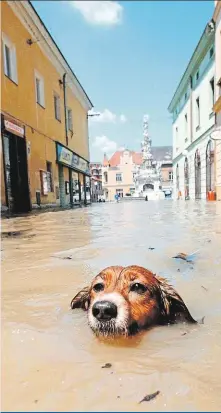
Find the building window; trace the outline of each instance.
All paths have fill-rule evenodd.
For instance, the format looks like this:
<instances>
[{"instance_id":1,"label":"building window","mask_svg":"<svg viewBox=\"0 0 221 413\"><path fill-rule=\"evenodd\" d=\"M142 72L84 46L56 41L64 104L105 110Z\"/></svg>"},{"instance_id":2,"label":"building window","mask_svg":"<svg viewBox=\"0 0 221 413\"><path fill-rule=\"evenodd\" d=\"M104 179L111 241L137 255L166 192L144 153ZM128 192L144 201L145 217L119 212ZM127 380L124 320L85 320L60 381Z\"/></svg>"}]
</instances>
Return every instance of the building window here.
<instances>
[{"instance_id":1,"label":"building window","mask_svg":"<svg viewBox=\"0 0 221 413\"><path fill-rule=\"evenodd\" d=\"M172 181L173 181L173 172L171 170L169 173L169 180Z\"/></svg>"},{"instance_id":2,"label":"building window","mask_svg":"<svg viewBox=\"0 0 221 413\"><path fill-rule=\"evenodd\" d=\"M17 74L16 51L15 47L7 37L2 33L3 48L4 68L4 74L10 79L17 84L18 83Z\"/></svg>"},{"instance_id":3,"label":"building window","mask_svg":"<svg viewBox=\"0 0 221 413\"><path fill-rule=\"evenodd\" d=\"M73 125L72 114L72 110L68 108L67 111L67 122L68 130L72 132L73 132Z\"/></svg>"},{"instance_id":4,"label":"building window","mask_svg":"<svg viewBox=\"0 0 221 413\"><path fill-rule=\"evenodd\" d=\"M108 183L108 173L106 172L104 172L104 182L107 183Z\"/></svg>"},{"instance_id":5,"label":"building window","mask_svg":"<svg viewBox=\"0 0 221 413\"><path fill-rule=\"evenodd\" d=\"M185 94L185 102L187 99L187 91Z\"/></svg>"},{"instance_id":6,"label":"building window","mask_svg":"<svg viewBox=\"0 0 221 413\"><path fill-rule=\"evenodd\" d=\"M188 118L186 113L185 116L185 138L188 138Z\"/></svg>"},{"instance_id":7,"label":"building window","mask_svg":"<svg viewBox=\"0 0 221 413\"><path fill-rule=\"evenodd\" d=\"M209 52L210 57L211 59L214 53L214 50L213 46L210 50L210 54Z\"/></svg>"},{"instance_id":8,"label":"building window","mask_svg":"<svg viewBox=\"0 0 221 413\"><path fill-rule=\"evenodd\" d=\"M197 71L196 76L196 80L200 79L199 78L199 71Z\"/></svg>"},{"instance_id":9,"label":"building window","mask_svg":"<svg viewBox=\"0 0 221 413\"><path fill-rule=\"evenodd\" d=\"M40 106L45 107L44 92L44 81L42 76L36 72L35 73L35 83L36 97L36 101Z\"/></svg>"},{"instance_id":10,"label":"building window","mask_svg":"<svg viewBox=\"0 0 221 413\"><path fill-rule=\"evenodd\" d=\"M47 174L48 190L48 192L53 192L53 184L52 169L52 163L48 161L46 162Z\"/></svg>"},{"instance_id":11,"label":"building window","mask_svg":"<svg viewBox=\"0 0 221 413\"><path fill-rule=\"evenodd\" d=\"M176 127L176 143L177 143L179 138L179 134L178 127Z\"/></svg>"},{"instance_id":12,"label":"building window","mask_svg":"<svg viewBox=\"0 0 221 413\"><path fill-rule=\"evenodd\" d=\"M117 173L116 176L116 181L118 182L122 182L122 174L121 173Z\"/></svg>"},{"instance_id":13,"label":"building window","mask_svg":"<svg viewBox=\"0 0 221 413\"><path fill-rule=\"evenodd\" d=\"M54 107L55 119L58 119L56 120L61 121L61 117L60 102L60 96L58 94L54 93Z\"/></svg>"},{"instance_id":14,"label":"building window","mask_svg":"<svg viewBox=\"0 0 221 413\"><path fill-rule=\"evenodd\" d=\"M210 101L212 112L213 110L213 108L215 100L215 92L214 94L215 87L214 78L210 80Z\"/></svg>"},{"instance_id":15,"label":"building window","mask_svg":"<svg viewBox=\"0 0 221 413\"><path fill-rule=\"evenodd\" d=\"M199 128L200 124L200 100L198 97L196 100L196 128Z\"/></svg>"}]
</instances>

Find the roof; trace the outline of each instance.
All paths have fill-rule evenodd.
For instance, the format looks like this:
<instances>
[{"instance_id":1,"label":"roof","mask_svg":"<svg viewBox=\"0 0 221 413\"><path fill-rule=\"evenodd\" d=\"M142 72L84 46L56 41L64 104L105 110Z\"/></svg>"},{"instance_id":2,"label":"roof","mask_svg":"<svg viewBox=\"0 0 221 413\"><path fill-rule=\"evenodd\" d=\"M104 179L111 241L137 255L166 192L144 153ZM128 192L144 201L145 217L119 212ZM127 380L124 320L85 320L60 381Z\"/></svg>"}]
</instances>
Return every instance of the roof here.
<instances>
[{"instance_id":1,"label":"roof","mask_svg":"<svg viewBox=\"0 0 221 413\"><path fill-rule=\"evenodd\" d=\"M151 150L153 156L153 160L157 161L157 162L165 160L168 161L170 158L172 163L172 146L159 146L157 147L152 147ZM124 151L116 151L109 160L108 163L111 167L115 167L119 165L120 163L120 159L123 154ZM129 151L132 156L133 163L136 165L141 165L142 163L142 154L141 152Z\"/></svg>"},{"instance_id":2,"label":"roof","mask_svg":"<svg viewBox=\"0 0 221 413\"><path fill-rule=\"evenodd\" d=\"M30 6L37 17L39 21L47 33L54 45L57 50L68 67L75 79L77 83L84 95L90 106L93 107L93 105L91 101L83 87L72 69L56 43L46 26L33 5L30 0L28 0L27 4Z\"/></svg>"}]
</instances>

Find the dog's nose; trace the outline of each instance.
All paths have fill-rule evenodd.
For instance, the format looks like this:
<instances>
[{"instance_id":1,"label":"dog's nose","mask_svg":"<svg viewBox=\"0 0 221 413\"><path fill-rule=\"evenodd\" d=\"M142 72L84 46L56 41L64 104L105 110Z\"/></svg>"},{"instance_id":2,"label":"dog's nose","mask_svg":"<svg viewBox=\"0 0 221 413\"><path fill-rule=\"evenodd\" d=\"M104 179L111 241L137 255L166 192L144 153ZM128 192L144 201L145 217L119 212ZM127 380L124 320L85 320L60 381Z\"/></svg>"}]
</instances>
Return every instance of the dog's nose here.
<instances>
[{"instance_id":1,"label":"dog's nose","mask_svg":"<svg viewBox=\"0 0 221 413\"><path fill-rule=\"evenodd\" d=\"M92 313L95 318L100 321L108 321L112 319L117 317L117 307L113 302L107 301L99 301L94 304L92 308Z\"/></svg>"}]
</instances>

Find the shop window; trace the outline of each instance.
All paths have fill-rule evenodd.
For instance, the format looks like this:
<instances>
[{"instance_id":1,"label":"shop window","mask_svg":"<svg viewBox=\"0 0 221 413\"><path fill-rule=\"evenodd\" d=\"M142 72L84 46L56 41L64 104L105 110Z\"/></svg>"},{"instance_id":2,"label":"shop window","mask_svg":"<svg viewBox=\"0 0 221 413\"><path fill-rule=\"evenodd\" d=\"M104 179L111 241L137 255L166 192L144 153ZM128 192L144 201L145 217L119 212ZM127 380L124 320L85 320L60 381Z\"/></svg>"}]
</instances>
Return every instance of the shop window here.
<instances>
[{"instance_id":1,"label":"shop window","mask_svg":"<svg viewBox=\"0 0 221 413\"><path fill-rule=\"evenodd\" d=\"M60 101L60 96L58 94L54 93L54 107L55 119L58 119L56 120L61 121L61 116Z\"/></svg>"},{"instance_id":2,"label":"shop window","mask_svg":"<svg viewBox=\"0 0 221 413\"><path fill-rule=\"evenodd\" d=\"M46 162L47 174L48 188L48 192L53 192L53 184L52 169L52 163L48 161Z\"/></svg>"},{"instance_id":3,"label":"shop window","mask_svg":"<svg viewBox=\"0 0 221 413\"><path fill-rule=\"evenodd\" d=\"M15 83L18 83L17 74L16 51L15 47L11 42L8 37L3 34L2 33L3 49L4 69L4 74Z\"/></svg>"},{"instance_id":4,"label":"shop window","mask_svg":"<svg viewBox=\"0 0 221 413\"><path fill-rule=\"evenodd\" d=\"M35 70L35 85L36 97L36 101L40 106L45 107L44 89L44 80L42 76L38 73Z\"/></svg>"}]
</instances>

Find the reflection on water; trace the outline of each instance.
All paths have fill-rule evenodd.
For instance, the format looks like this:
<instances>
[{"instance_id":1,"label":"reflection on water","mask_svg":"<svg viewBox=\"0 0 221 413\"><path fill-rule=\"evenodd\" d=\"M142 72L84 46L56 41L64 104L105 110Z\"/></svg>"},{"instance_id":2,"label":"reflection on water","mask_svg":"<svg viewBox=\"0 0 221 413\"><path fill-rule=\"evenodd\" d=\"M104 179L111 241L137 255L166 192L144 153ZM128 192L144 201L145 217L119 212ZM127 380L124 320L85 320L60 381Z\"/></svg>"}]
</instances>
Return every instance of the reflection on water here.
<instances>
[{"instance_id":1,"label":"reflection on water","mask_svg":"<svg viewBox=\"0 0 221 413\"><path fill-rule=\"evenodd\" d=\"M2 233L19 232L19 236L4 236L2 242L2 384L2 410L9 411L175 411L221 411L221 374L220 370L221 332L221 203L202 203L164 201L157 203L134 202L114 204L99 204L90 208L71 211L54 212L2 221ZM205 316L205 324L196 326L182 325L156 328L128 340L110 341L100 341L94 337L88 326L85 313L78 310L71 312L69 306L71 299L81 287L85 286L99 270L110 265L125 265L139 264L169 279L184 299L194 318L198 319ZM171 258L178 252L190 253L200 249L193 264ZM138 404L143 397L159 390L160 394L154 400ZM105 369L101 368L106 363L111 363L112 367Z\"/></svg>"}]
</instances>

